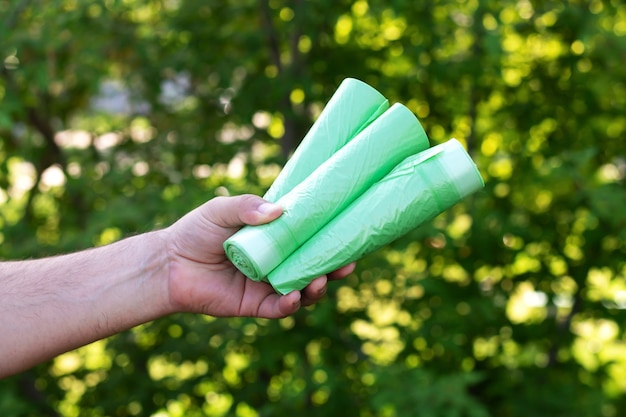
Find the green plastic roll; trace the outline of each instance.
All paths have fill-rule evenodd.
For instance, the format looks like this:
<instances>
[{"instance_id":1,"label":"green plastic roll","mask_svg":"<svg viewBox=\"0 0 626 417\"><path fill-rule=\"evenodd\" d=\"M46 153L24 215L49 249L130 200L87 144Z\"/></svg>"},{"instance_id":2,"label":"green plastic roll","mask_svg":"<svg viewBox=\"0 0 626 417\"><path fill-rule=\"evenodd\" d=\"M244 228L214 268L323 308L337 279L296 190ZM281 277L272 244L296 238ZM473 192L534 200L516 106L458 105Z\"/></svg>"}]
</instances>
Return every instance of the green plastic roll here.
<instances>
[{"instance_id":1,"label":"green plastic roll","mask_svg":"<svg viewBox=\"0 0 626 417\"><path fill-rule=\"evenodd\" d=\"M457 140L453 139L445 143L431 148L419 154L407 158L381 180L371 187L269 274L268 281L278 293L284 294L304 288L312 279L337 269L387 244L451 207L467 196L484 187L484 182L473 161Z\"/></svg>"},{"instance_id":2,"label":"green plastic roll","mask_svg":"<svg viewBox=\"0 0 626 417\"><path fill-rule=\"evenodd\" d=\"M275 202L310 175L315 169L389 108L389 101L374 88L359 80L347 78L340 85L289 160L264 196L267 201Z\"/></svg>"},{"instance_id":3,"label":"green plastic roll","mask_svg":"<svg viewBox=\"0 0 626 417\"><path fill-rule=\"evenodd\" d=\"M226 255L240 271L253 280L262 280L285 259L373 184L381 179L406 157L429 147L427 136L416 117L403 105L396 103L317 168L308 177L276 202L284 208L281 217L265 225L244 227L228 239L224 244Z\"/></svg>"}]
</instances>

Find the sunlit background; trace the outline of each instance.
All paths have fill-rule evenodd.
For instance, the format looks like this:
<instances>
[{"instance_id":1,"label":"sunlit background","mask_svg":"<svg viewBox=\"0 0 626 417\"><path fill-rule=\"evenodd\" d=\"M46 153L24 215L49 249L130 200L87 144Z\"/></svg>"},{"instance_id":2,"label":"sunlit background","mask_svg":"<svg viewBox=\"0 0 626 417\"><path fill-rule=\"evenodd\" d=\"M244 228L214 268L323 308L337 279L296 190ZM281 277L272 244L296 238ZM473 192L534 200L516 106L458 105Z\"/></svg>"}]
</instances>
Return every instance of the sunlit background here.
<instances>
[{"instance_id":1,"label":"sunlit background","mask_svg":"<svg viewBox=\"0 0 626 417\"><path fill-rule=\"evenodd\" d=\"M455 136L469 149L486 181L486 189L359 263L357 270L342 283L333 284L325 301L283 320L225 319L187 315L168 317L74 351L0 383L0 416L286 416L592 416L612 417L626 414L626 83L626 6L619 0L570 1L508 0L356 1L0 0L0 256L4 259L32 258L106 244L132 234L164 226L213 196L264 192L344 77L360 78L394 101L404 103L419 117L433 145Z\"/></svg>"}]
</instances>

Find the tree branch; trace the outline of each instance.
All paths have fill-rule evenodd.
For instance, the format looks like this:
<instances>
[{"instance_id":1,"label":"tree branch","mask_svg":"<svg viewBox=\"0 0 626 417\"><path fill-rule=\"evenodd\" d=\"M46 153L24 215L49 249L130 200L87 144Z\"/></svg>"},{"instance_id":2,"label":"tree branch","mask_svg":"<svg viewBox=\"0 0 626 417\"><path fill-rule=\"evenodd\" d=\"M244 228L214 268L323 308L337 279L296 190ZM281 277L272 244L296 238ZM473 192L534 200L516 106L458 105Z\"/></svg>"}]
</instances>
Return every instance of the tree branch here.
<instances>
[{"instance_id":1,"label":"tree branch","mask_svg":"<svg viewBox=\"0 0 626 417\"><path fill-rule=\"evenodd\" d=\"M279 75L283 70L280 55L280 49L278 36L272 21L271 8L269 4L269 0L264 0L260 2L261 13L261 20L262 26L266 34L270 55L270 61L277 67Z\"/></svg>"},{"instance_id":2,"label":"tree branch","mask_svg":"<svg viewBox=\"0 0 626 417\"><path fill-rule=\"evenodd\" d=\"M304 0L296 0L294 6L294 29L290 36L288 45L290 57L290 61L289 65L283 65L281 58L280 44L278 34L272 19L272 14L269 0L263 0L261 3L261 9L262 25L266 35L269 52L270 60L278 70L278 75L290 85L300 74L301 70L301 54L299 48L299 44L302 33L302 26L305 4ZM286 159L291 152L298 144L297 136L298 130L290 97L290 88L284 92L279 100L280 109L285 117L284 124L284 132L281 140L281 149L283 155Z\"/></svg>"}]
</instances>

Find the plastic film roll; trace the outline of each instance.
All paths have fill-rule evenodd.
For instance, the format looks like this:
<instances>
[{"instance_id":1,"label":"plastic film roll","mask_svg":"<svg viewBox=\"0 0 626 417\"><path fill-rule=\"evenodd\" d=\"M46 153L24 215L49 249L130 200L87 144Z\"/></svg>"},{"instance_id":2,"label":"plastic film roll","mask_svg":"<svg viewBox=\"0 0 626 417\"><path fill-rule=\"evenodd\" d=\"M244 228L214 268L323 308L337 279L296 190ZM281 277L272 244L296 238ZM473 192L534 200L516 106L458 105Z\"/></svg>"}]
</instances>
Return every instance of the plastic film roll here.
<instances>
[{"instance_id":1,"label":"plastic film roll","mask_svg":"<svg viewBox=\"0 0 626 417\"><path fill-rule=\"evenodd\" d=\"M285 260L269 274L268 280L277 292L284 294L304 288L313 279L358 259L400 237L449 208L467 196L484 187L484 182L471 158L456 139L447 142L405 159L385 177L370 188Z\"/></svg>"},{"instance_id":2,"label":"plastic film roll","mask_svg":"<svg viewBox=\"0 0 626 417\"><path fill-rule=\"evenodd\" d=\"M389 108L389 104L386 98L372 87L356 79L347 78L340 85L289 160L264 196L266 200L274 202L290 191L312 173L315 169Z\"/></svg>"},{"instance_id":3,"label":"plastic film roll","mask_svg":"<svg viewBox=\"0 0 626 417\"><path fill-rule=\"evenodd\" d=\"M246 226L229 238L224 244L226 255L245 275L254 280L262 280L285 259L373 184L381 179L406 157L428 148L428 139L418 119L402 104L395 104L322 164L310 175L276 202L284 208L282 216L268 224L257 226Z\"/></svg>"}]
</instances>

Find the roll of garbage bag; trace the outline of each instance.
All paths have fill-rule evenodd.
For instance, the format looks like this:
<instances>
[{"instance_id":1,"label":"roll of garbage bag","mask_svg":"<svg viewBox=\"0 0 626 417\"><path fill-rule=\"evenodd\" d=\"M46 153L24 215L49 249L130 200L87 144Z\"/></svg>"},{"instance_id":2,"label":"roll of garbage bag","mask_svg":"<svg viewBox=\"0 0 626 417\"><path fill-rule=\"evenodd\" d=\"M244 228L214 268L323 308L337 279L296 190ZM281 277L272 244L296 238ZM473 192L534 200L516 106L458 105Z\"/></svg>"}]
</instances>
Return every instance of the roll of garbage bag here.
<instances>
[{"instance_id":1,"label":"roll of garbage bag","mask_svg":"<svg viewBox=\"0 0 626 417\"><path fill-rule=\"evenodd\" d=\"M394 168L389 174L372 186L269 273L268 281L278 293L284 294L302 289L316 277L333 271L393 241L456 204L467 196L484 187L483 179L471 158L457 140L452 139L447 142L407 158Z\"/></svg>"},{"instance_id":2,"label":"roll of garbage bag","mask_svg":"<svg viewBox=\"0 0 626 417\"><path fill-rule=\"evenodd\" d=\"M389 101L374 88L363 82L352 78L347 78L340 85L326 105L295 151L264 196L267 201L275 202L310 175L315 169L389 108Z\"/></svg>"}]
</instances>

